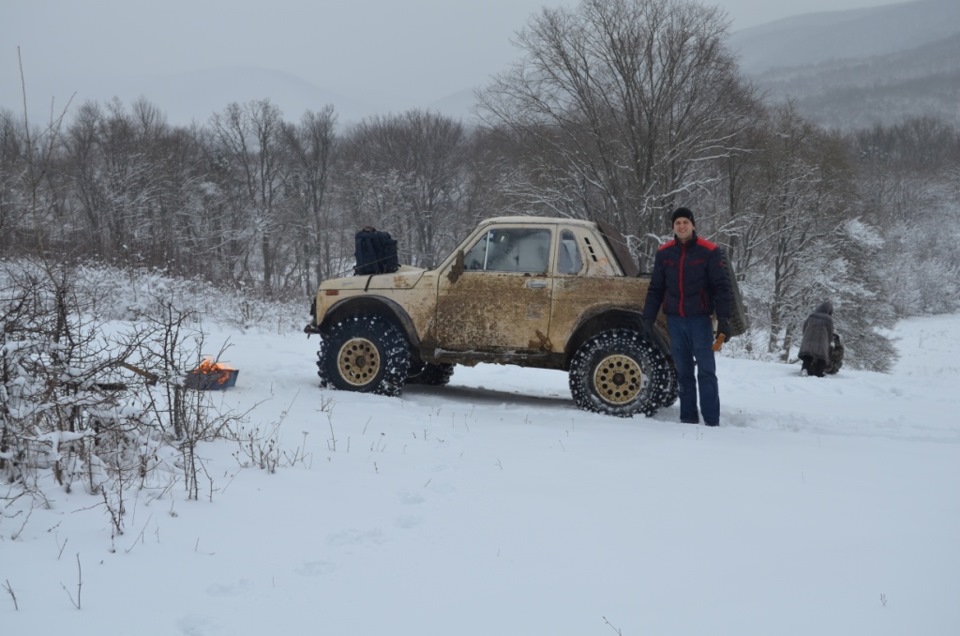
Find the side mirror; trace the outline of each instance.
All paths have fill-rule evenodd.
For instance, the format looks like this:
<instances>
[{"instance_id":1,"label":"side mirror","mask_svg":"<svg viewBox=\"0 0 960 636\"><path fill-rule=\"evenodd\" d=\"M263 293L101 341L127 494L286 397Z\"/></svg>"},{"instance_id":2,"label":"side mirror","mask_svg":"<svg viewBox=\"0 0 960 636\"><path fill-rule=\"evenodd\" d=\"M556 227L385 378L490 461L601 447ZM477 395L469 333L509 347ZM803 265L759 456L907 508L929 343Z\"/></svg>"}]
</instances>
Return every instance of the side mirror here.
<instances>
[{"instance_id":1,"label":"side mirror","mask_svg":"<svg viewBox=\"0 0 960 636\"><path fill-rule=\"evenodd\" d=\"M456 254L454 263L450 269L447 275L448 280L452 283L456 283L465 270L464 265L464 252L461 248Z\"/></svg>"}]
</instances>

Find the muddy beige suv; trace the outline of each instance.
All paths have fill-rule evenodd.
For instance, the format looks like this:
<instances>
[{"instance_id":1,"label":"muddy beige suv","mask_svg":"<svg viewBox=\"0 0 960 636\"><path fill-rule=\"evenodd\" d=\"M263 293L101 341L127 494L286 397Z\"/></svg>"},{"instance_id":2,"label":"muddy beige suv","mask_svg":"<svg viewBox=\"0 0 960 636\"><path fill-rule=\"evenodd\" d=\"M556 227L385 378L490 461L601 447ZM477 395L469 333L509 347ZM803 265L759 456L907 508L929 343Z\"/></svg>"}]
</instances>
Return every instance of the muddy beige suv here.
<instances>
[{"instance_id":1,"label":"muddy beige suv","mask_svg":"<svg viewBox=\"0 0 960 636\"><path fill-rule=\"evenodd\" d=\"M661 323L653 334L646 331L640 317L649 279L639 275L620 233L602 224L570 219L529 217L502 217L483 221L436 269L428 270L406 266L393 273L332 279L321 283L305 331L322 336L317 365L322 387L397 396L408 383L446 385L456 364L472 366L484 362L568 371L572 398L581 409L625 417L638 413L649 414L676 401L678 385Z\"/></svg>"}]
</instances>

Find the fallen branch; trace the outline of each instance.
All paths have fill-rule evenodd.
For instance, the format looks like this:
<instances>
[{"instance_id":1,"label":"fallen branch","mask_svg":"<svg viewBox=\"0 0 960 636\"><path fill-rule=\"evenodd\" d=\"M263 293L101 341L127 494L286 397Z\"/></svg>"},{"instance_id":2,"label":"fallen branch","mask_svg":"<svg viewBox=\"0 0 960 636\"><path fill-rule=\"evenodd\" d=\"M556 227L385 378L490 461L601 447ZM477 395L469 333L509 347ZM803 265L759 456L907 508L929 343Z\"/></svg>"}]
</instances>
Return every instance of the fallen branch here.
<instances>
[{"instance_id":1,"label":"fallen branch","mask_svg":"<svg viewBox=\"0 0 960 636\"><path fill-rule=\"evenodd\" d=\"M60 584L68 595L73 605L79 610L81 609L82 572L79 556L79 552L76 555L78 570L77 597L75 601L73 596L63 583Z\"/></svg>"},{"instance_id":2,"label":"fallen branch","mask_svg":"<svg viewBox=\"0 0 960 636\"><path fill-rule=\"evenodd\" d=\"M9 581L5 579L5 583L4 587L11 597L14 603L15 611L19 610L17 599L11 585Z\"/></svg>"}]
</instances>

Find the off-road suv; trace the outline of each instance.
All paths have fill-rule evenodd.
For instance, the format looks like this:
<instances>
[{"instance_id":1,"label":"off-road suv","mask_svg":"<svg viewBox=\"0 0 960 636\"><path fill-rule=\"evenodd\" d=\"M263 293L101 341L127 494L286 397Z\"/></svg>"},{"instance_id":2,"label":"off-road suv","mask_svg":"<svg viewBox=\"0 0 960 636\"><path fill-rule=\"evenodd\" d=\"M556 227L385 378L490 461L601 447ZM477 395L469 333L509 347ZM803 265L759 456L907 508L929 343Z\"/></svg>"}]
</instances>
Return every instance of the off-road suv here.
<instances>
[{"instance_id":1,"label":"off-road suv","mask_svg":"<svg viewBox=\"0 0 960 636\"><path fill-rule=\"evenodd\" d=\"M397 396L407 383L447 384L456 364L471 366L483 362L568 371L571 394L581 409L625 417L638 413L649 415L677 400L677 384L662 322L648 333L640 317L650 277L640 276L620 233L605 225L581 220L532 217L504 217L485 220L435 270L403 266L394 273L331 279L320 285L305 332L319 334L322 340L317 363L321 386Z\"/></svg>"}]
</instances>

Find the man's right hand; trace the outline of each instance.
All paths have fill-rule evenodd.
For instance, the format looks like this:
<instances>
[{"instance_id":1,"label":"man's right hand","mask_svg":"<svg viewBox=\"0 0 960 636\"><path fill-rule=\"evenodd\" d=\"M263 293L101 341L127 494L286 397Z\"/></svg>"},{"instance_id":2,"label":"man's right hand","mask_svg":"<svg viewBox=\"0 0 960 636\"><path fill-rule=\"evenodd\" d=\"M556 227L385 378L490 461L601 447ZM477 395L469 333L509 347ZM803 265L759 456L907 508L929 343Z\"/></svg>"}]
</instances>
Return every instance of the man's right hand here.
<instances>
[{"instance_id":1,"label":"man's right hand","mask_svg":"<svg viewBox=\"0 0 960 636\"><path fill-rule=\"evenodd\" d=\"M643 318L642 321L644 327L647 333L651 334L655 333L655 320L646 318Z\"/></svg>"},{"instance_id":2,"label":"man's right hand","mask_svg":"<svg viewBox=\"0 0 960 636\"><path fill-rule=\"evenodd\" d=\"M728 340L732 337L730 324L729 319L725 318L718 318L717 325L717 336L724 335L724 339Z\"/></svg>"}]
</instances>

